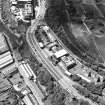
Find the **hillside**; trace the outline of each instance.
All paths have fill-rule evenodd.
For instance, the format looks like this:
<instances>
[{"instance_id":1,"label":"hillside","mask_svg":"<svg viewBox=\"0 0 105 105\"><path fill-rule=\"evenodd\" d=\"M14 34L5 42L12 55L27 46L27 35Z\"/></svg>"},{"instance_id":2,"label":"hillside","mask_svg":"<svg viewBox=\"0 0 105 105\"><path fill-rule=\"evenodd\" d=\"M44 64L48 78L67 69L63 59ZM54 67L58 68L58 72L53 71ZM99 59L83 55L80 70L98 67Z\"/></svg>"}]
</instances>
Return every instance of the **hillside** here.
<instances>
[{"instance_id":1,"label":"hillside","mask_svg":"<svg viewBox=\"0 0 105 105\"><path fill-rule=\"evenodd\" d=\"M105 56L105 42L103 38L105 34L104 33L103 31L105 26L104 23L105 22L104 17L104 12L99 8L99 1L92 0L47 0L48 2L48 8L46 12L45 19L45 20L50 27L55 31L58 36L63 42L67 47L80 57L90 62L90 61L95 63L95 61L100 63L104 62ZM83 24L85 23L89 29L91 33L88 32L87 29L86 30ZM105 8L103 4L101 3L100 5L102 5L104 9ZM53 3L51 2L53 1ZM100 37L101 36L103 37Z\"/></svg>"}]
</instances>

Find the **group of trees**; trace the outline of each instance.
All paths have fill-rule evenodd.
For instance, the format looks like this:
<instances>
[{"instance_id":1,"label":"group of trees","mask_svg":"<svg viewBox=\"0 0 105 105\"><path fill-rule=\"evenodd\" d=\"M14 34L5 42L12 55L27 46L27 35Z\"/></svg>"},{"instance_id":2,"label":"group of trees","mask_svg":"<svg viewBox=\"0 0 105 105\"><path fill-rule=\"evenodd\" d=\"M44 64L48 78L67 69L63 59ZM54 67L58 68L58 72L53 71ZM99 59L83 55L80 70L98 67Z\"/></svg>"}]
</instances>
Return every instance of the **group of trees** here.
<instances>
[{"instance_id":1,"label":"group of trees","mask_svg":"<svg viewBox=\"0 0 105 105\"><path fill-rule=\"evenodd\" d=\"M47 2L48 8L45 16L45 20L49 23L50 20L52 22L51 25L54 21L60 24L67 22L70 20L72 21L79 22L81 21L81 16L84 15L88 18L90 19L94 18L93 19L99 18L101 17L97 5L96 5L94 0L91 0L91 2L86 2L83 0L64 0L66 1L62 0L47 0ZM61 17L62 15L62 19Z\"/></svg>"},{"instance_id":2,"label":"group of trees","mask_svg":"<svg viewBox=\"0 0 105 105\"><path fill-rule=\"evenodd\" d=\"M8 24L11 18L11 15L9 10L10 8L10 2L7 0L3 1L5 0L1 0L1 4L0 2L1 8L1 14L3 21L4 19L5 24Z\"/></svg>"},{"instance_id":3,"label":"group of trees","mask_svg":"<svg viewBox=\"0 0 105 105\"><path fill-rule=\"evenodd\" d=\"M51 76L46 69L45 71L41 71L37 77L37 80L40 81L41 85L47 86L47 84L51 81L52 77Z\"/></svg>"},{"instance_id":4,"label":"group of trees","mask_svg":"<svg viewBox=\"0 0 105 105\"><path fill-rule=\"evenodd\" d=\"M66 105L64 104L65 102L64 101L67 94L66 93L64 89L63 91L62 87L61 89L59 85L56 85L53 89L53 94L51 94L51 104L54 105Z\"/></svg>"},{"instance_id":5,"label":"group of trees","mask_svg":"<svg viewBox=\"0 0 105 105\"><path fill-rule=\"evenodd\" d=\"M104 77L103 78L105 77L105 72L103 68L98 65L100 64L90 64L89 67L93 69L95 71L100 75Z\"/></svg>"},{"instance_id":6,"label":"group of trees","mask_svg":"<svg viewBox=\"0 0 105 105\"><path fill-rule=\"evenodd\" d=\"M87 20L91 19L95 20L96 23L97 18L101 18L100 13L96 7L95 1L93 0L88 2L90 2L89 4L86 0L86 2L83 0L66 0L66 3L64 0L58 1L60 0L54 0L54 3L52 3L52 0L48 0L48 5L49 5L45 15L45 20L47 23L54 31L59 30L59 27L65 24L73 22L77 22L78 24L78 20L80 22L82 18L81 19L82 15L85 15L87 18ZM70 37L73 36L71 32L67 33L67 30L65 34L62 32L56 35L58 35L58 36L67 47L80 57L84 59L84 60L88 62L92 62L96 60L96 56L97 56L96 51L92 52L90 48L90 44L88 45L83 42L84 41L79 41L78 38L76 42L76 38L73 40L74 39ZM72 43L69 41L68 40L68 39L72 39ZM83 55L83 53L86 53L86 55L88 54L88 56L86 56ZM100 62L101 57L97 57ZM95 56L95 57L92 58L91 56ZM68 30L70 29L64 28ZM69 28L71 27L69 26L68 26ZM60 2L59 4L57 3ZM86 3L83 3L84 2ZM65 35L66 34L68 35ZM94 48L95 50L95 47Z\"/></svg>"},{"instance_id":7,"label":"group of trees","mask_svg":"<svg viewBox=\"0 0 105 105\"><path fill-rule=\"evenodd\" d=\"M82 99L78 99L74 97L71 98L71 96L69 94L67 98L65 101L65 105L90 105L89 102Z\"/></svg>"},{"instance_id":8,"label":"group of trees","mask_svg":"<svg viewBox=\"0 0 105 105\"><path fill-rule=\"evenodd\" d=\"M41 70L42 65L43 67L42 63L38 63L40 62L36 59L38 58L36 58L31 54L30 53L29 61L28 62L36 76L38 76Z\"/></svg>"},{"instance_id":9,"label":"group of trees","mask_svg":"<svg viewBox=\"0 0 105 105\"><path fill-rule=\"evenodd\" d=\"M42 85L46 87L46 91L48 94L47 98L46 96L44 100L44 101L48 99L50 100L51 104L52 105L66 105L65 102L65 100L67 96L67 94L69 94L66 90L62 89L58 84L58 83L55 82L54 78L52 78L52 77L49 73L48 71L44 70L45 71L40 71L39 76L38 74L37 79L40 83ZM79 100L75 98L73 99L72 97L72 102L71 100L70 105L90 105L88 102L83 100ZM78 81L79 78L73 77L75 81ZM70 101L69 99L68 101Z\"/></svg>"},{"instance_id":10,"label":"group of trees","mask_svg":"<svg viewBox=\"0 0 105 105\"><path fill-rule=\"evenodd\" d=\"M18 92L16 91L12 88L8 90L8 96L5 100L5 97L4 100L0 101L0 105L21 105L20 102L20 100L25 96L20 93L22 92Z\"/></svg>"},{"instance_id":11,"label":"group of trees","mask_svg":"<svg viewBox=\"0 0 105 105\"><path fill-rule=\"evenodd\" d=\"M91 99L92 101L98 103L100 105L105 105L104 100L103 101L102 97L99 96L91 93L90 91L85 88L75 85L74 84L74 88L76 88L80 94L81 94L87 98ZM98 90L97 89L97 91L98 91Z\"/></svg>"},{"instance_id":12,"label":"group of trees","mask_svg":"<svg viewBox=\"0 0 105 105\"><path fill-rule=\"evenodd\" d=\"M64 101L66 94L66 92L58 85L59 84L55 82L54 78L50 75L48 71L44 69L45 70L40 71L39 76L38 74L37 79L40 83L42 85L46 87L46 91L48 95L48 96L45 97L44 101L48 99L50 100L51 104L52 105L64 105Z\"/></svg>"},{"instance_id":13,"label":"group of trees","mask_svg":"<svg viewBox=\"0 0 105 105\"><path fill-rule=\"evenodd\" d=\"M102 92L105 87L105 82L102 83L102 84L88 83L88 82L84 80L80 77L76 75L72 75L70 78L74 81L79 83L79 84L85 88L93 94L97 95L102 96Z\"/></svg>"}]
</instances>

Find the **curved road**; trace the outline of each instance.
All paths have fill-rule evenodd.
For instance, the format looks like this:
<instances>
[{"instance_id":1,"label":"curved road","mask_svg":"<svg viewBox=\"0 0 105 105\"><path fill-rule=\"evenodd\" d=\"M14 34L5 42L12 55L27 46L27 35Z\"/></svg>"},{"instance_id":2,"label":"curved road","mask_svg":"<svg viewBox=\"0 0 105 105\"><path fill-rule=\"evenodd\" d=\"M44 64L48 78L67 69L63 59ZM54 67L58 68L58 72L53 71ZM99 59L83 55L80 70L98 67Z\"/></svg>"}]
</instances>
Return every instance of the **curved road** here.
<instances>
[{"instance_id":1,"label":"curved road","mask_svg":"<svg viewBox=\"0 0 105 105\"><path fill-rule=\"evenodd\" d=\"M44 65L50 73L56 80L59 84L71 94L72 94L77 97L79 98L77 99L81 99L81 98L87 101L92 105L97 105L97 104L92 102L91 100L86 98L78 93L78 91L74 88L71 86L75 83L73 81L69 79L68 81L68 79L65 75L64 77L64 74L61 74L54 66L48 59L46 59L41 48L40 49L39 43L38 43L36 38L35 37L35 30L37 29L37 25L38 25L40 24L41 26L40 20L36 19L34 23L29 29L27 32L26 38L29 45L34 56L37 57L38 60L44 64Z\"/></svg>"},{"instance_id":2,"label":"curved road","mask_svg":"<svg viewBox=\"0 0 105 105\"><path fill-rule=\"evenodd\" d=\"M83 99L87 101L92 105L97 105L97 104L92 102L90 99L86 98L78 93L78 91L74 88L72 86L74 83L72 80L68 79L65 75L55 68L55 66L45 57L43 52L39 45L39 43L38 43L36 38L35 37L35 31L37 30L37 26L43 24L47 24L42 22L41 23L41 19L43 20L45 11L46 10L45 7L44 8L45 4L42 3L44 6L41 6L40 7L39 11L37 12L39 12L37 18L33 23L32 26L30 26L26 34L26 39L31 50L31 51L35 57L37 57L38 60L43 63L43 64L54 78L55 78L58 83L71 94L72 94L77 97L79 98L77 99ZM61 43L60 44L65 48L65 46ZM59 42L61 42L57 37L54 38L58 39ZM45 3L45 0L43 0L44 2Z\"/></svg>"},{"instance_id":3,"label":"curved road","mask_svg":"<svg viewBox=\"0 0 105 105\"><path fill-rule=\"evenodd\" d=\"M48 69L51 74L52 76L53 74L54 79L55 77L57 81L58 80L62 78L62 77L59 73L55 73L54 69L55 71L55 68L51 65L53 64L49 63L48 59L47 61L43 54L40 48L38 43L37 42L37 41L34 36L36 35L34 35L36 28L37 30L37 25L39 20L38 19L36 23L36 24L33 24L35 25L31 27L33 28L30 27L27 33L27 38L26 38L29 45L35 57L37 57L38 60L43 63L46 68ZM48 65L49 65L49 66L48 67ZM51 67L51 68L50 69L50 67Z\"/></svg>"}]
</instances>

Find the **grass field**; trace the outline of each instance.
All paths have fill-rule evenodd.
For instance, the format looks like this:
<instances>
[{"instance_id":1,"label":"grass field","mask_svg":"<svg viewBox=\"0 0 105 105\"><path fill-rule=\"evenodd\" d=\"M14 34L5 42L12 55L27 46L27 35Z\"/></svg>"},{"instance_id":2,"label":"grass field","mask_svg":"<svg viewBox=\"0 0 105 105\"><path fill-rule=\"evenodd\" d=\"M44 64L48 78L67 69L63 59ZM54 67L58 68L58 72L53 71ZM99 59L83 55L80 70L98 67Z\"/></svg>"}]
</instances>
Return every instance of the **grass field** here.
<instances>
[{"instance_id":1,"label":"grass field","mask_svg":"<svg viewBox=\"0 0 105 105\"><path fill-rule=\"evenodd\" d=\"M103 37L99 38L94 35L96 34L92 34L90 35L86 33L83 33L82 30L81 30L79 25L76 25L72 27L72 30L73 34L78 41L78 43L84 46L88 47L88 48L87 52L91 54L92 56L97 57L97 58L101 63L105 58L105 37Z\"/></svg>"}]
</instances>

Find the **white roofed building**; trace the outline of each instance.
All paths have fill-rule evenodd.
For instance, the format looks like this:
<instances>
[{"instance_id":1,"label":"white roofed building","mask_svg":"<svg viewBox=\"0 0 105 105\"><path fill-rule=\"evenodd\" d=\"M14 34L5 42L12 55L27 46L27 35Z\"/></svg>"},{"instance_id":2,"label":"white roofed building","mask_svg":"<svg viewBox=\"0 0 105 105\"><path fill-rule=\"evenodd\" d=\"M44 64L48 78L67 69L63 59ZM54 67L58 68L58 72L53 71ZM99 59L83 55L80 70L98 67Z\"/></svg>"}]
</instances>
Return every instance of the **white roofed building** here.
<instances>
[{"instance_id":1,"label":"white roofed building","mask_svg":"<svg viewBox=\"0 0 105 105\"><path fill-rule=\"evenodd\" d=\"M11 64L15 61L14 60L10 52L11 51L9 51L1 55L0 56L0 69L2 69Z\"/></svg>"},{"instance_id":2,"label":"white roofed building","mask_svg":"<svg viewBox=\"0 0 105 105\"><path fill-rule=\"evenodd\" d=\"M23 99L24 103L27 105L34 105L32 101L30 99L28 95L25 95Z\"/></svg>"},{"instance_id":3,"label":"white roofed building","mask_svg":"<svg viewBox=\"0 0 105 105\"><path fill-rule=\"evenodd\" d=\"M13 55L11 53L9 43L6 41L8 41L4 35L4 33L0 33L0 69L3 74L8 74L10 69L14 68L15 66Z\"/></svg>"},{"instance_id":4,"label":"white roofed building","mask_svg":"<svg viewBox=\"0 0 105 105\"><path fill-rule=\"evenodd\" d=\"M3 37L3 33L0 33L0 54L1 54L6 51L9 50L9 49L4 36Z\"/></svg>"},{"instance_id":5,"label":"white roofed building","mask_svg":"<svg viewBox=\"0 0 105 105\"><path fill-rule=\"evenodd\" d=\"M68 55L68 53L65 49L61 49L63 50L60 50L55 53L54 52L54 56L58 59L63 56L66 55Z\"/></svg>"},{"instance_id":6,"label":"white roofed building","mask_svg":"<svg viewBox=\"0 0 105 105\"><path fill-rule=\"evenodd\" d=\"M21 62L18 66L19 71L21 75L25 78L31 79L30 78L32 77L35 81L36 79L36 75L35 74L28 63L23 61L24 62Z\"/></svg>"},{"instance_id":7,"label":"white roofed building","mask_svg":"<svg viewBox=\"0 0 105 105\"><path fill-rule=\"evenodd\" d=\"M11 0L9 1L13 4L17 4L17 0Z\"/></svg>"}]
</instances>

